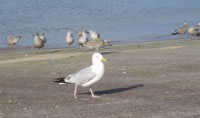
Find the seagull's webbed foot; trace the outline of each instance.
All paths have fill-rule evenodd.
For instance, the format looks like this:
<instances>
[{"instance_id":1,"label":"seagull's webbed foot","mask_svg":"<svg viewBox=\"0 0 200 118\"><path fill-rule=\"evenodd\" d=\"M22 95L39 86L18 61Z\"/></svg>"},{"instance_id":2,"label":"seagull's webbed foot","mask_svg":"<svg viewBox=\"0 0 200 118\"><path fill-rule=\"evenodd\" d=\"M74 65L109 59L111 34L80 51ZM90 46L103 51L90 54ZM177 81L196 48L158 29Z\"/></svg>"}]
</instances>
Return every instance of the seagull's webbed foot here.
<instances>
[{"instance_id":1,"label":"seagull's webbed foot","mask_svg":"<svg viewBox=\"0 0 200 118\"><path fill-rule=\"evenodd\" d=\"M93 98L101 98L101 97L96 95L92 95Z\"/></svg>"},{"instance_id":2,"label":"seagull's webbed foot","mask_svg":"<svg viewBox=\"0 0 200 118\"><path fill-rule=\"evenodd\" d=\"M93 98L99 98L101 97L94 94L92 89L90 87L90 91Z\"/></svg>"}]
</instances>

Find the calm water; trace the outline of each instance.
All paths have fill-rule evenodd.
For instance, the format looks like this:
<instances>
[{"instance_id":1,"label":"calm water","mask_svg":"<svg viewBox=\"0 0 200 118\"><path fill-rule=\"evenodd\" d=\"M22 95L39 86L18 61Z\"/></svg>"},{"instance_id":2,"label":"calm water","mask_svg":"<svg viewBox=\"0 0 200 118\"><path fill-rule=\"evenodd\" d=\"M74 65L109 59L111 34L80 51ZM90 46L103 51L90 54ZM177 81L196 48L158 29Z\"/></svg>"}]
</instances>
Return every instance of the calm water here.
<instances>
[{"instance_id":1,"label":"calm water","mask_svg":"<svg viewBox=\"0 0 200 118\"><path fill-rule=\"evenodd\" d=\"M18 45L19 46L24 47L33 45L33 38L32 34L37 31L38 32L44 32L47 36L47 43L46 47L50 48L65 47L64 41L67 29L72 29L76 31L87 30L91 29L99 32L102 38L107 39L115 43L119 42L123 43L134 42L140 42L158 39L154 37L165 36L159 40L165 40L168 35L177 27L183 24L183 21L186 20L192 25L194 25L200 21L200 0L0 0L0 48L7 46L5 38L9 35L15 35L19 34L23 36ZM74 37L77 39L77 36Z\"/></svg>"}]
</instances>

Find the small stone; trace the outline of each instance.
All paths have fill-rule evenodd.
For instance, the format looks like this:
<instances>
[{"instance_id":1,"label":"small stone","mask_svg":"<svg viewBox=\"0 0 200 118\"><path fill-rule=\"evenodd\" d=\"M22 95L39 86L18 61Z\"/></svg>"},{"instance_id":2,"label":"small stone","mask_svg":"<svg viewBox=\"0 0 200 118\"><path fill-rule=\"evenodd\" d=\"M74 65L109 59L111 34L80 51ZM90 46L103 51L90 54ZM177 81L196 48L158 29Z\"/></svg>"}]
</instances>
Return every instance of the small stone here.
<instances>
[{"instance_id":1,"label":"small stone","mask_svg":"<svg viewBox=\"0 0 200 118\"><path fill-rule=\"evenodd\" d=\"M123 68L121 69L119 70L127 70Z\"/></svg>"},{"instance_id":2,"label":"small stone","mask_svg":"<svg viewBox=\"0 0 200 118\"><path fill-rule=\"evenodd\" d=\"M165 93L169 93L167 90Z\"/></svg>"},{"instance_id":3,"label":"small stone","mask_svg":"<svg viewBox=\"0 0 200 118\"><path fill-rule=\"evenodd\" d=\"M161 75L158 77L164 77L166 75Z\"/></svg>"},{"instance_id":4,"label":"small stone","mask_svg":"<svg viewBox=\"0 0 200 118\"><path fill-rule=\"evenodd\" d=\"M141 101L141 99L138 99L137 102Z\"/></svg>"}]
</instances>

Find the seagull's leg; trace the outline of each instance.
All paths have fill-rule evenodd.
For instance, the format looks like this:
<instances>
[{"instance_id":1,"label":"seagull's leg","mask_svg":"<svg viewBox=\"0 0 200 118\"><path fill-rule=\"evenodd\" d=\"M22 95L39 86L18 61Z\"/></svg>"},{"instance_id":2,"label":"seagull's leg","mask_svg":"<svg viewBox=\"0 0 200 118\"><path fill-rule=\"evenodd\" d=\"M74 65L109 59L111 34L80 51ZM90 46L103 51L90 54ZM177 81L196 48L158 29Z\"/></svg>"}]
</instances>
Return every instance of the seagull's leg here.
<instances>
[{"instance_id":1,"label":"seagull's leg","mask_svg":"<svg viewBox=\"0 0 200 118\"><path fill-rule=\"evenodd\" d=\"M74 94L74 98L77 99L79 97L76 96L77 90L77 84L75 84Z\"/></svg>"},{"instance_id":2,"label":"seagull's leg","mask_svg":"<svg viewBox=\"0 0 200 118\"><path fill-rule=\"evenodd\" d=\"M100 98L100 96L98 96L94 95L92 88L89 88L92 96L94 98Z\"/></svg>"}]
</instances>

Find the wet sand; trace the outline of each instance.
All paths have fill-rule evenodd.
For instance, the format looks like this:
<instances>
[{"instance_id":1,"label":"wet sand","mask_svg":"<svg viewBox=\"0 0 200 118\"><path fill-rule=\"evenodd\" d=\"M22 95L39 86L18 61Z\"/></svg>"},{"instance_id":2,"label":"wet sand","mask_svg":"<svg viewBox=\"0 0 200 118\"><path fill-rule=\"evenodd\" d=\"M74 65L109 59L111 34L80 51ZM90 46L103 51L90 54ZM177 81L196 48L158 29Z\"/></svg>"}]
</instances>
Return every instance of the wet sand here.
<instances>
[{"instance_id":1,"label":"wet sand","mask_svg":"<svg viewBox=\"0 0 200 118\"><path fill-rule=\"evenodd\" d=\"M123 45L117 45L106 49L102 49L101 52L108 61L105 65L106 73L102 80L97 83L93 86L94 92L102 97L99 99L93 99L90 95L88 88L78 87L78 95L79 99L74 99L73 96L74 84L58 85L52 81L57 78L66 76L91 64L91 56L93 52L83 49L58 49L17 51L1 51L0 56L0 117L3 118L59 118L85 118L83 117L92 118L114 118L118 117L143 118L195 118L200 117L200 44L200 40L178 40L173 40L161 41Z\"/></svg>"}]
</instances>

